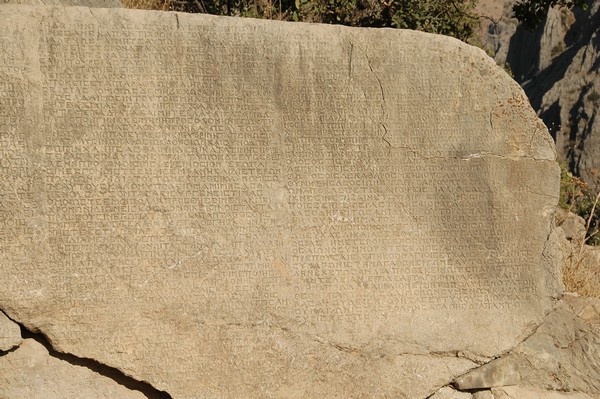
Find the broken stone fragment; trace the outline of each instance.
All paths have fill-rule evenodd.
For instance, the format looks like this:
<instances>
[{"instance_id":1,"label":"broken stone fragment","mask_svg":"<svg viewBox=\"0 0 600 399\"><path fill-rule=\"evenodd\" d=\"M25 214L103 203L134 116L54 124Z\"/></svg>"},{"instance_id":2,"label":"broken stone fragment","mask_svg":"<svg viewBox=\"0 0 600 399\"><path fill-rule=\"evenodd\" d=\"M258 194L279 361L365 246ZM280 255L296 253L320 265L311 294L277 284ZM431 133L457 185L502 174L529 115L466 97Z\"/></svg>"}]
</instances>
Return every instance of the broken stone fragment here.
<instances>
[{"instance_id":1,"label":"broken stone fragment","mask_svg":"<svg viewBox=\"0 0 600 399\"><path fill-rule=\"evenodd\" d=\"M95 372L85 367L73 365L67 362L51 356L43 345L32 339L25 339L18 349L0 358L0 383L0 398L23 399L35 398L54 399L110 399L114 398L125 399L146 399L145 395L140 392L131 390L111 379Z\"/></svg>"},{"instance_id":2,"label":"broken stone fragment","mask_svg":"<svg viewBox=\"0 0 600 399\"><path fill-rule=\"evenodd\" d=\"M0 351L7 351L21 344L22 339L19 326L8 318L4 313L0 312Z\"/></svg>"},{"instance_id":3,"label":"broken stone fragment","mask_svg":"<svg viewBox=\"0 0 600 399\"><path fill-rule=\"evenodd\" d=\"M597 313L600 307L597 299L585 298L569 295L565 295L555 311L549 314L544 322L533 335L515 348L509 355L519 366L519 371L521 378L521 384L541 389L550 389L558 391L587 393L593 397L600 397L600 320Z\"/></svg>"},{"instance_id":4,"label":"broken stone fragment","mask_svg":"<svg viewBox=\"0 0 600 399\"><path fill-rule=\"evenodd\" d=\"M461 390L478 389L519 384L520 378L516 365L512 359L500 358L482 366L456 379L454 384Z\"/></svg>"}]
</instances>

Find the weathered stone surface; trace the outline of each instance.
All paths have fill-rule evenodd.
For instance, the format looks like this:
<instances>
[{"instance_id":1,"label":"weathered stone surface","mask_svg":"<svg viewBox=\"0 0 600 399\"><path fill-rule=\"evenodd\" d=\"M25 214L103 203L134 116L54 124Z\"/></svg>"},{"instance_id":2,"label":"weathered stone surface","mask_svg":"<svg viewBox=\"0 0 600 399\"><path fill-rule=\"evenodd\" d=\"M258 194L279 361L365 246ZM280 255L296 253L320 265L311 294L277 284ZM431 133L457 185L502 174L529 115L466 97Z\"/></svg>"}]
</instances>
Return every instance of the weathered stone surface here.
<instances>
[{"instance_id":1,"label":"weathered stone surface","mask_svg":"<svg viewBox=\"0 0 600 399\"><path fill-rule=\"evenodd\" d=\"M564 300L569 306L572 313L587 323L592 326L600 326L600 299L594 298L587 298L572 294L566 294Z\"/></svg>"},{"instance_id":2,"label":"weathered stone surface","mask_svg":"<svg viewBox=\"0 0 600 399\"><path fill-rule=\"evenodd\" d=\"M443 387L428 399L471 399L474 397L469 393L456 391L450 387Z\"/></svg>"},{"instance_id":3,"label":"weathered stone surface","mask_svg":"<svg viewBox=\"0 0 600 399\"><path fill-rule=\"evenodd\" d=\"M562 229L564 233L566 238L576 244L580 244L582 239L584 239L586 235L586 221L580 216L559 207L557 207L556 220L556 224Z\"/></svg>"},{"instance_id":4,"label":"weathered stone surface","mask_svg":"<svg viewBox=\"0 0 600 399\"><path fill-rule=\"evenodd\" d=\"M0 307L26 326L42 331L56 348L115 367L178 398L426 397L478 364L455 354L468 352L471 359L489 359L507 351L531 333L551 308L561 289L555 258L548 248L558 190L558 173L552 141L518 86L481 51L449 38L406 31L356 29L125 10L3 5L0 9L0 94L6 107L0 109L0 259Z\"/></svg>"},{"instance_id":5,"label":"weathered stone surface","mask_svg":"<svg viewBox=\"0 0 600 399\"><path fill-rule=\"evenodd\" d=\"M0 397L14 399L115 399L143 399L147 397L140 392L129 390L111 379L98 374L85 367L72 365L67 362L50 356L47 350L39 343L31 339L25 339L18 349L0 358Z\"/></svg>"},{"instance_id":6,"label":"weathered stone surface","mask_svg":"<svg viewBox=\"0 0 600 399\"><path fill-rule=\"evenodd\" d=\"M517 347L507 357L517 363L523 385L545 390L568 391L578 391L596 397L600 396L600 318L598 314L600 307L600 300L580 297L566 294L556 310L552 312L534 334Z\"/></svg>"},{"instance_id":7,"label":"weathered stone surface","mask_svg":"<svg viewBox=\"0 0 600 399\"><path fill-rule=\"evenodd\" d=\"M529 387L519 386L509 386L511 387L494 388L493 390L494 399L593 399L596 397L578 392L562 392L538 389Z\"/></svg>"},{"instance_id":8,"label":"weathered stone surface","mask_svg":"<svg viewBox=\"0 0 600 399\"><path fill-rule=\"evenodd\" d=\"M501 358L495 360L480 367L460 377L455 380L455 385L461 390L480 389L500 386L517 385L520 381L520 377L517 369L517 365L512 358Z\"/></svg>"},{"instance_id":9,"label":"weathered stone surface","mask_svg":"<svg viewBox=\"0 0 600 399\"><path fill-rule=\"evenodd\" d=\"M20 329L18 325L10 320L3 312L0 312L0 351L7 351L17 346L22 342L22 338L20 333Z\"/></svg>"}]
</instances>

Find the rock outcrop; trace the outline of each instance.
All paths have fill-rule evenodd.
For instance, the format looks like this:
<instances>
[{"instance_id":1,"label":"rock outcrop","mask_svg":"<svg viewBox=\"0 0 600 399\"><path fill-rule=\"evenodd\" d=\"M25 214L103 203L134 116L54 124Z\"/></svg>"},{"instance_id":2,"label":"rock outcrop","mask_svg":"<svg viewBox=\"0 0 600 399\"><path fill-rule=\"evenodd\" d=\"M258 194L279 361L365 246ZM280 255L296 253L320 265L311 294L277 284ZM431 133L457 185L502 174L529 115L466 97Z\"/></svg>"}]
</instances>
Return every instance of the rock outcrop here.
<instances>
[{"instance_id":1,"label":"rock outcrop","mask_svg":"<svg viewBox=\"0 0 600 399\"><path fill-rule=\"evenodd\" d=\"M600 181L595 171L600 170L600 122L597 116L600 106L600 1L594 0L586 11L580 9L568 10L560 7L549 10L545 23L533 32L528 31L512 17L512 6L515 0L506 0L504 14L497 24L492 24L487 35L482 40L495 55L496 62L509 65L515 78L523 87L535 109L548 127L556 142L559 159L566 163L571 171L580 176L593 187L598 188Z\"/></svg>"}]
</instances>

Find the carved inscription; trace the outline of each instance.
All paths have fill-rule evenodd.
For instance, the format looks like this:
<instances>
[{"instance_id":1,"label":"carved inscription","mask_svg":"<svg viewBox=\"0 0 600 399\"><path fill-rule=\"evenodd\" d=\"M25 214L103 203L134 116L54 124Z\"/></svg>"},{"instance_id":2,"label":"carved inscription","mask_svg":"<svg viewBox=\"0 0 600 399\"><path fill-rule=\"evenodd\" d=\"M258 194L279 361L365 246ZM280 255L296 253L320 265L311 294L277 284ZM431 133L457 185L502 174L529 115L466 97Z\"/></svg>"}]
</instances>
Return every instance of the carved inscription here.
<instances>
[{"instance_id":1,"label":"carved inscription","mask_svg":"<svg viewBox=\"0 0 600 399\"><path fill-rule=\"evenodd\" d=\"M525 271L527 256L503 229L494 230L493 223L511 224L509 208L478 212L482 203L493 203L495 193L476 178L482 163L454 158L448 151L435 149L438 136L453 138L464 135L453 121L464 116L456 111L424 112L444 105L447 94L461 89L460 80L433 88L425 75L404 76L407 92L423 93L429 98L427 110L397 94L385 94L386 87L352 81L352 69L368 68L371 61L357 51L348 71L333 64L324 44L317 41L306 75L283 76L276 58L283 48L263 48L260 61L256 56L256 43L248 41L245 30L230 26L221 28L226 44L213 37L208 26L185 26L174 42L171 26L140 26L122 29L75 23L68 26L48 25L39 44L44 137L41 152L48 238L47 256L53 267L71 269L83 278L65 277L58 269L54 277L74 304L85 300L86 289L124 279L141 291L148 281L173 278L190 281L190 300L198 306L235 314L243 303L312 323L381 319L427 311L520 308L537 292L535 284ZM1 81L1 165L3 176L13 176L13 184L2 186L2 204L31 197L29 158L13 158L11 149L28 147L16 127L24 105L23 89L10 82ZM487 119L473 112L466 123L474 129L473 142L490 133ZM25 227L12 218L2 218L2 235L23 234ZM205 50L207 41L236 62L226 63ZM391 117L386 101L392 101L402 112ZM291 39L285 45L300 47L303 41ZM478 108L466 98L463 106ZM329 89L309 92L308 86ZM286 84L296 89L282 93ZM408 52L402 63L411 64ZM163 51L170 47L178 56ZM113 296L102 298L109 305Z\"/></svg>"},{"instance_id":2,"label":"carved inscription","mask_svg":"<svg viewBox=\"0 0 600 399\"><path fill-rule=\"evenodd\" d=\"M105 364L178 398L297 397L425 397L474 366L473 361L453 355L459 351L490 359L508 351L550 310L559 289L549 242L558 181L552 145L519 87L478 50L448 38L400 30L360 29L118 9L2 5L0 18L0 180L0 307L10 318L46 335L57 350Z\"/></svg>"}]
</instances>

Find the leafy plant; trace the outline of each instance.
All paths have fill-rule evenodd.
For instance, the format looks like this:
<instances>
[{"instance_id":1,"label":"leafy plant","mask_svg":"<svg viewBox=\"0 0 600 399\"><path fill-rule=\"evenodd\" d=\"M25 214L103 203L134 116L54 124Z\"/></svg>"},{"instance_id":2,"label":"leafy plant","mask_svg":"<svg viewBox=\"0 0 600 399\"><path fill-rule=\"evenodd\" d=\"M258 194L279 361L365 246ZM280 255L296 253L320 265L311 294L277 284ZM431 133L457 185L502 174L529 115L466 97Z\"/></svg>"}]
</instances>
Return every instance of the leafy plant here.
<instances>
[{"instance_id":1,"label":"leafy plant","mask_svg":"<svg viewBox=\"0 0 600 399\"><path fill-rule=\"evenodd\" d=\"M588 6L588 0L519 0L513 7L513 15L528 28L533 29L537 27L544 20L549 9L555 6L559 6L568 8L579 7L583 8L585 10Z\"/></svg>"},{"instance_id":2,"label":"leafy plant","mask_svg":"<svg viewBox=\"0 0 600 399\"><path fill-rule=\"evenodd\" d=\"M473 12L477 0L304 0L124 0L126 6L132 8L145 8L149 4L153 9L259 18L347 25L348 26L406 28L447 35L466 41L473 37L474 32L479 23L479 17Z\"/></svg>"}]
</instances>

